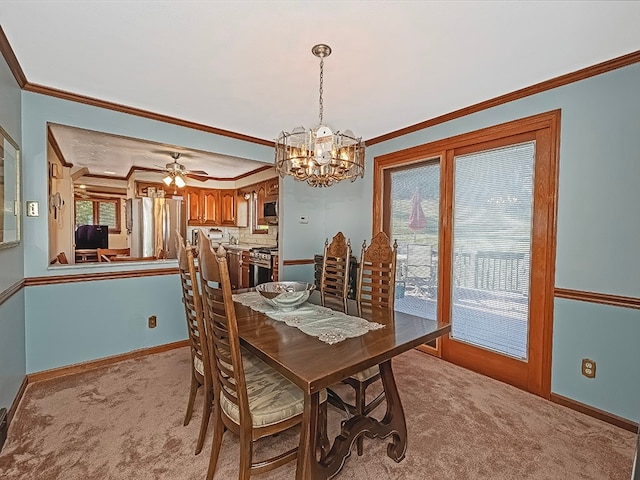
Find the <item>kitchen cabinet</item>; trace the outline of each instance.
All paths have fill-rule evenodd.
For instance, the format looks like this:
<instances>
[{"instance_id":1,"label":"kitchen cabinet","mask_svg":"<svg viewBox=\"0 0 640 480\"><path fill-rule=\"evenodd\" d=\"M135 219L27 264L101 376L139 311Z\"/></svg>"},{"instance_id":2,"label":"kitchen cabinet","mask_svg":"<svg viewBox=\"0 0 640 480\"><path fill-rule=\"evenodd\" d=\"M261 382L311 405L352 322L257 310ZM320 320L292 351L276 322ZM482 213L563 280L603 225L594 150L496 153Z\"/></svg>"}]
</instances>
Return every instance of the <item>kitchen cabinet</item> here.
<instances>
[{"instance_id":1,"label":"kitchen cabinet","mask_svg":"<svg viewBox=\"0 0 640 480\"><path fill-rule=\"evenodd\" d=\"M188 225L200 226L205 225L211 226L216 225L220 225L220 191L215 189L194 188L190 188L186 191L188 218Z\"/></svg>"},{"instance_id":2,"label":"kitchen cabinet","mask_svg":"<svg viewBox=\"0 0 640 480\"><path fill-rule=\"evenodd\" d=\"M278 255L272 255L272 281L276 282L279 281L279 276Z\"/></svg>"},{"instance_id":3,"label":"kitchen cabinet","mask_svg":"<svg viewBox=\"0 0 640 480\"><path fill-rule=\"evenodd\" d=\"M249 227L249 220L250 194L245 195L242 191L237 191L237 194L235 198L236 204L236 212L235 225L239 227Z\"/></svg>"},{"instance_id":4,"label":"kitchen cabinet","mask_svg":"<svg viewBox=\"0 0 640 480\"><path fill-rule=\"evenodd\" d=\"M219 194L219 215L220 225L229 226L236 226L237 213L236 208L237 203L236 198L236 190L221 190Z\"/></svg>"},{"instance_id":5,"label":"kitchen cabinet","mask_svg":"<svg viewBox=\"0 0 640 480\"><path fill-rule=\"evenodd\" d=\"M277 200L279 192L279 177L276 177L265 181L266 191L266 195L269 200Z\"/></svg>"},{"instance_id":6,"label":"kitchen cabinet","mask_svg":"<svg viewBox=\"0 0 640 480\"><path fill-rule=\"evenodd\" d=\"M136 198L152 196L158 196L163 197L165 196L170 197L174 190L169 191L164 183L143 182L135 181L135 196Z\"/></svg>"},{"instance_id":7,"label":"kitchen cabinet","mask_svg":"<svg viewBox=\"0 0 640 480\"><path fill-rule=\"evenodd\" d=\"M200 189L189 188L191 189L186 190L185 194L187 201L187 206L188 216L187 220L189 225L202 225L202 203L200 197Z\"/></svg>"},{"instance_id":8,"label":"kitchen cabinet","mask_svg":"<svg viewBox=\"0 0 640 480\"><path fill-rule=\"evenodd\" d=\"M215 189L201 189L200 197L202 204L202 224L207 225L220 225L220 191Z\"/></svg>"},{"instance_id":9,"label":"kitchen cabinet","mask_svg":"<svg viewBox=\"0 0 640 480\"><path fill-rule=\"evenodd\" d=\"M241 282L242 278L241 263L242 250L230 249L227 252L227 257L229 273L230 280L232 291L242 287Z\"/></svg>"},{"instance_id":10,"label":"kitchen cabinet","mask_svg":"<svg viewBox=\"0 0 640 480\"><path fill-rule=\"evenodd\" d=\"M255 187L257 207L257 224L260 225L269 225L264 218L264 205L266 198L266 182L263 182L256 185Z\"/></svg>"},{"instance_id":11,"label":"kitchen cabinet","mask_svg":"<svg viewBox=\"0 0 640 480\"><path fill-rule=\"evenodd\" d=\"M249 250L243 250L241 256L241 284L240 288L249 288L250 284L250 270L249 266L250 260Z\"/></svg>"},{"instance_id":12,"label":"kitchen cabinet","mask_svg":"<svg viewBox=\"0 0 640 480\"><path fill-rule=\"evenodd\" d=\"M189 187L185 194L187 201L188 221L188 225L193 226L247 226L248 220L248 209L246 200L238 198L236 189L214 189ZM240 200L245 203L240 204Z\"/></svg>"}]
</instances>

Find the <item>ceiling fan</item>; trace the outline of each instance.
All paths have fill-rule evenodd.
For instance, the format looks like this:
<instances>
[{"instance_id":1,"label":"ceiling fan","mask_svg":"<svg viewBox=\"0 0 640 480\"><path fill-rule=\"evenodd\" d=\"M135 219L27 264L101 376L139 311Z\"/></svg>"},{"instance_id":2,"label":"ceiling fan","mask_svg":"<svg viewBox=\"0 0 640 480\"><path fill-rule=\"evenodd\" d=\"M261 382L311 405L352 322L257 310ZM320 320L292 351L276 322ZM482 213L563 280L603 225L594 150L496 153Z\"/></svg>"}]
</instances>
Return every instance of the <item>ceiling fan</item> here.
<instances>
[{"instance_id":1,"label":"ceiling fan","mask_svg":"<svg viewBox=\"0 0 640 480\"><path fill-rule=\"evenodd\" d=\"M186 178L192 178L196 180L204 182L204 181L208 180L207 172L200 170L186 170L185 166L179 163L178 160L181 156L181 153L177 152L173 152L170 154L174 161L166 164L165 169L167 174L163 181L167 186L173 185L178 188L183 188L186 184Z\"/></svg>"}]
</instances>

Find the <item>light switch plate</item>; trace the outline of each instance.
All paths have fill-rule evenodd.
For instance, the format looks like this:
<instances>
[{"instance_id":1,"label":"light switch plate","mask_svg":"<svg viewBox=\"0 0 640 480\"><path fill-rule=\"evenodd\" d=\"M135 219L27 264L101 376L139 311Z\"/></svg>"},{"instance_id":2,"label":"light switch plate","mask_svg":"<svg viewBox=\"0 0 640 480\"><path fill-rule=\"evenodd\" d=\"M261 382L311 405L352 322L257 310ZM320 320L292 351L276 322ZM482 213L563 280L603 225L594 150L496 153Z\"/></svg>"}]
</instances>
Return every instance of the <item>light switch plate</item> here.
<instances>
[{"instance_id":1,"label":"light switch plate","mask_svg":"<svg viewBox=\"0 0 640 480\"><path fill-rule=\"evenodd\" d=\"M299 223L304 224L308 224L309 222L309 220L307 216L300 216L299 219Z\"/></svg>"},{"instance_id":2,"label":"light switch plate","mask_svg":"<svg viewBox=\"0 0 640 480\"><path fill-rule=\"evenodd\" d=\"M35 217L39 216L39 205L37 201L28 201L26 202L27 210L27 216L31 217Z\"/></svg>"}]
</instances>

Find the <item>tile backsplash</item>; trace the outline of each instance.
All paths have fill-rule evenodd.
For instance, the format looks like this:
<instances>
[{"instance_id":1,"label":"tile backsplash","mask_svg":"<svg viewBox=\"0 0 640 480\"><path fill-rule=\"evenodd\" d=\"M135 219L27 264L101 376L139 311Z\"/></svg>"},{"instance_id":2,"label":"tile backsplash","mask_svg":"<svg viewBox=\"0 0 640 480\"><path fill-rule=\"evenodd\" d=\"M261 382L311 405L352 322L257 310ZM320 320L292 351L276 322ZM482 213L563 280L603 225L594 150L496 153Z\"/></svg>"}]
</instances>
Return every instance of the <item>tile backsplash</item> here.
<instances>
[{"instance_id":1,"label":"tile backsplash","mask_svg":"<svg viewBox=\"0 0 640 480\"><path fill-rule=\"evenodd\" d=\"M249 228L229 227L215 227L216 230L222 230L222 243L230 243L231 237L235 237L240 244L267 246L277 246L277 239L278 225L270 226L267 234L251 234ZM187 238L191 240L193 237L192 232L196 229L201 228L205 230L210 230L205 227L187 227Z\"/></svg>"}]
</instances>

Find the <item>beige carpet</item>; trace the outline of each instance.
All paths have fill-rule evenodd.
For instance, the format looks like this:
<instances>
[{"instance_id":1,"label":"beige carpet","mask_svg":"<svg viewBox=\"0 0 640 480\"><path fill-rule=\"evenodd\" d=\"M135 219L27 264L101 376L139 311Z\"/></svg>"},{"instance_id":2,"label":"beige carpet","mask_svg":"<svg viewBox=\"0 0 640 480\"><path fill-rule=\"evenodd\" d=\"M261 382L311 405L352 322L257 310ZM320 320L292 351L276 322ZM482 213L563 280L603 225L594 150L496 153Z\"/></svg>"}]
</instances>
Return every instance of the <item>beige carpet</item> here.
<instances>
[{"instance_id":1,"label":"beige carpet","mask_svg":"<svg viewBox=\"0 0 640 480\"><path fill-rule=\"evenodd\" d=\"M561 479L626 480L630 478L636 439L634 434L418 352L411 351L394 360L394 369L406 414L409 433L407 457L398 465L386 456L386 441L365 439L365 455L358 458L354 451L337 479L492 479ZM122 362L110 367L29 385L9 430L9 437L0 456L0 479L83 479L200 479L205 477L211 441L211 429L201 455L193 456L199 426L202 395L198 395L197 410L189 427L182 426L189 386L189 362L187 348ZM216 479L237 479L238 444L233 434L226 432ZM261 441L256 455L297 443L297 431ZM291 464L257 477L265 480L294 478L296 465ZM330 407L330 428L334 434L341 418L340 412Z\"/></svg>"}]
</instances>

